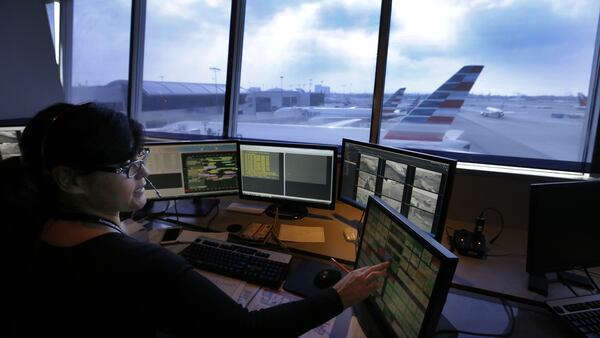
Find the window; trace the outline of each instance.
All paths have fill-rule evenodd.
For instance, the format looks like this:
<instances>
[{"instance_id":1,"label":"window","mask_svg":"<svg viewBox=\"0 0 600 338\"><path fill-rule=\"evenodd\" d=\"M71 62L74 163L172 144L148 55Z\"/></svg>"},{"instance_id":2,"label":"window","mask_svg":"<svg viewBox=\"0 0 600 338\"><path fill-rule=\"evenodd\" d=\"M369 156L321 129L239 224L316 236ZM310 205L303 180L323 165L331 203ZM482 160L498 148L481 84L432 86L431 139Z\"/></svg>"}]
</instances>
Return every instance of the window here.
<instances>
[{"instance_id":1,"label":"window","mask_svg":"<svg viewBox=\"0 0 600 338\"><path fill-rule=\"evenodd\" d=\"M147 0L145 9L133 14L143 19L141 27L132 27L144 43L136 69L143 79L133 79L132 88L140 88L141 101L127 102L131 2L123 1L106 3L97 0L65 2L59 7L46 0L49 16L60 10L60 31L72 31L73 41L60 41L66 56L61 60L67 97L74 102L95 100L125 112L128 103L136 110L130 113L144 124L147 130L193 138L225 135L238 137L332 144L340 144L342 138L369 141L374 89L380 87L375 78L378 47L381 19L391 18L385 73L385 81L378 143L436 153L465 162L589 172L593 154L598 113L590 111L598 90L598 60L597 51L599 2L591 0L574 2L565 0L477 2L430 0L419 1L324 0L244 1L171 1ZM231 23L243 33L241 51L229 51ZM225 113L225 98L237 103ZM243 7L244 18L238 18L236 9ZM241 69L238 74L227 74L227 69ZM231 130L224 131L224 122L231 122ZM64 6L72 6L72 19L68 13ZM381 10L391 4L393 11Z\"/></svg>"},{"instance_id":2,"label":"window","mask_svg":"<svg viewBox=\"0 0 600 338\"><path fill-rule=\"evenodd\" d=\"M392 93L399 87L407 87L400 103L394 109L387 121L384 110L379 143L395 146L450 152L450 156L472 162L529 166L554 169L576 169L586 158L587 137L591 127L588 97L597 32L600 3L596 1L556 1L454 2L431 0L419 2L394 0L393 5L386 75L386 92ZM534 20L530 13L537 13Z\"/></svg>"},{"instance_id":3,"label":"window","mask_svg":"<svg viewBox=\"0 0 600 338\"><path fill-rule=\"evenodd\" d=\"M148 130L218 136L223 134L224 103L231 1L208 1L204 2L147 0L145 31L144 71L142 89L142 103L141 112L137 113L137 119L143 123Z\"/></svg>"},{"instance_id":4,"label":"window","mask_svg":"<svg viewBox=\"0 0 600 338\"><path fill-rule=\"evenodd\" d=\"M367 0L361 1L274 1L267 4L261 0L248 0L246 6L240 91L236 134L245 138L255 138L335 144L341 144L342 137L348 137L368 141L379 29L380 2Z\"/></svg>"},{"instance_id":5,"label":"window","mask_svg":"<svg viewBox=\"0 0 600 338\"><path fill-rule=\"evenodd\" d=\"M131 10L131 4L125 1L86 0L63 4L63 6L72 6L72 18L65 18L61 17L61 25L66 25L65 29L72 33L72 41L61 41L64 53L72 53L69 57L62 58L63 80L68 101L75 103L94 101L116 110L125 112L127 108L127 98L129 55Z\"/></svg>"},{"instance_id":6,"label":"window","mask_svg":"<svg viewBox=\"0 0 600 338\"><path fill-rule=\"evenodd\" d=\"M59 63L59 42L58 33L60 29L59 27L60 19L60 4L58 1L54 1L46 0L46 13L47 13L50 32L55 50L55 56L57 64Z\"/></svg>"}]
</instances>

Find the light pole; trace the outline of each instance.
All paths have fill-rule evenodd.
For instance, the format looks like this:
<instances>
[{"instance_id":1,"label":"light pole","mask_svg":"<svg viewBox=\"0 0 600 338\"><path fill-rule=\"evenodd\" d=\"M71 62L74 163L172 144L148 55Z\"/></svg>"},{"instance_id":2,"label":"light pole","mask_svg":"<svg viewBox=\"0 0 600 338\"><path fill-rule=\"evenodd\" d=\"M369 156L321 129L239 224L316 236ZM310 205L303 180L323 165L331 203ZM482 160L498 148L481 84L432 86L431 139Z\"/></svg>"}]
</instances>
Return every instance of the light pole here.
<instances>
[{"instance_id":1,"label":"light pole","mask_svg":"<svg viewBox=\"0 0 600 338\"><path fill-rule=\"evenodd\" d=\"M281 74L280 79L281 95L281 107L285 106L283 104L284 99L283 98L284 94L283 96L283 78L284 78Z\"/></svg>"},{"instance_id":2,"label":"light pole","mask_svg":"<svg viewBox=\"0 0 600 338\"><path fill-rule=\"evenodd\" d=\"M220 68L216 67L211 67L208 69L214 72L215 94L215 111L217 111L218 99L218 93L217 76L217 72L220 71Z\"/></svg>"}]
</instances>

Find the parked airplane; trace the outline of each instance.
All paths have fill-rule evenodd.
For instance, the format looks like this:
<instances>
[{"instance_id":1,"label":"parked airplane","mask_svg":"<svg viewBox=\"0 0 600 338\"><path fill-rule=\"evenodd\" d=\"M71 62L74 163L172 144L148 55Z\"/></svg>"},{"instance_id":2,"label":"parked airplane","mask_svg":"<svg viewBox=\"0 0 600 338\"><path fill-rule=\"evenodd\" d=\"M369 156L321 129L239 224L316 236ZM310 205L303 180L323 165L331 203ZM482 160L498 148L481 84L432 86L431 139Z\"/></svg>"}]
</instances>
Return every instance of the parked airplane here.
<instances>
[{"instance_id":1,"label":"parked airplane","mask_svg":"<svg viewBox=\"0 0 600 338\"><path fill-rule=\"evenodd\" d=\"M303 117L306 119L311 119L313 124L316 122L325 123L335 120L360 118L361 119L370 120L372 113L372 108L350 107L309 106L307 107L295 106L293 107L285 107L277 109L274 113L274 118L286 118ZM384 102L382 108L382 116L384 119L401 116L398 112L398 108L402 100L402 97L406 88L400 88L386 100Z\"/></svg>"},{"instance_id":2,"label":"parked airplane","mask_svg":"<svg viewBox=\"0 0 600 338\"><path fill-rule=\"evenodd\" d=\"M380 143L397 147L461 151L468 151L471 143L457 139L464 131L449 129L452 123L483 67L475 65L463 67L433 93L411 110L389 129L382 129ZM314 143L337 144L341 143L342 138L347 138L368 141L370 132L368 127L354 127L347 125L347 121L359 122L362 118L346 115L344 121L319 125L313 124L281 123L239 122L234 137L279 139L296 142L305 142L309 140ZM158 128L146 129L150 132L161 132L209 135L222 135L223 122L181 121ZM403 93L405 89L401 88L395 94Z\"/></svg>"},{"instance_id":3,"label":"parked airplane","mask_svg":"<svg viewBox=\"0 0 600 338\"><path fill-rule=\"evenodd\" d=\"M456 115L462 106L468 94L484 66L480 65L467 65L462 68L434 92L412 110L396 124L392 126L382 138L381 143L397 147L418 148L436 149L445 148L462 149L467 150L471 147L469 142L457 139L464 131L449 129Z\"/></svg>"}]
</instances>

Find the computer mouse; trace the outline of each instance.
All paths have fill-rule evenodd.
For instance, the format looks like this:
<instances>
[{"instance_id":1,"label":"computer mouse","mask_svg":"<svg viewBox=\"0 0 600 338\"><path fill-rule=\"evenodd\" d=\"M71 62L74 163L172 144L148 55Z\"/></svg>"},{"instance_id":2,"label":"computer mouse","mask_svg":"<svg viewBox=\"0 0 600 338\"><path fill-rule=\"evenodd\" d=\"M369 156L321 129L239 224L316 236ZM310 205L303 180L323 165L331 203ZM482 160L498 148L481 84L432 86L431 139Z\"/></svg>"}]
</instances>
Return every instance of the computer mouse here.
<instances>
[{"instance_id":1,"label":"computer mouse","mask_svg":"<svg viewBox=\"0 0 600 338\"><path fill-rule=\"evenodd\" d=\"M341 279L342 275L340 271L335 269L324 269L317 273L314 279L314 283L316 287L323 289L332 286L336 283Z\"/></svg>"},{"instance_id":2,"label":"computer mouse","mask_svg":"<svg viewBox=\"0 0 600 338\"><path fill-rule=\"evenodd\" d=\"M242 230L242 225L238 224L231 224L225 229L229 232L233 232L234 233L238 232Z\"/></svg>"}]
</instances>

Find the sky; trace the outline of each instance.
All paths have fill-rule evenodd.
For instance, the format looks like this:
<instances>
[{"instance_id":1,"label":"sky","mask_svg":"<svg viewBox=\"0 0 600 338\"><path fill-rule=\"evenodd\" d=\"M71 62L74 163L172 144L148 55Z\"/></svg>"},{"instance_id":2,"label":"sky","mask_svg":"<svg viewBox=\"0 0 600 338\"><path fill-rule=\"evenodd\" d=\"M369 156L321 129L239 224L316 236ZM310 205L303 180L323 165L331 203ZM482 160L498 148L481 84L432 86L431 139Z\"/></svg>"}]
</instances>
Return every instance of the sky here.
<instances>
[{"instance_id":1,"label":"sky","mask_svg":"<svg viewBox=\"0 0 600 338\"><path fill-rule=\"evenodd\" d=\"M476 94L511 95L576 95L579 91L587 94L600 10L600 0L394 0L388 55L385 93L391 93L402 86L409 93L431 93L465 64L484 65L484 69L472 90ZM243 88L253 87L309 90L310 85L320 84L331 87L333 92L354 93L372 93L374 81L381 2L372 0L247 0L241 82ZM185 82L224 83L226 72L231 0L147 0L144 62L144 80ZM74 49L74 85L100 85L127 77L131 4L128 0L75 0Z\"/></svg>"}]
</instances>

